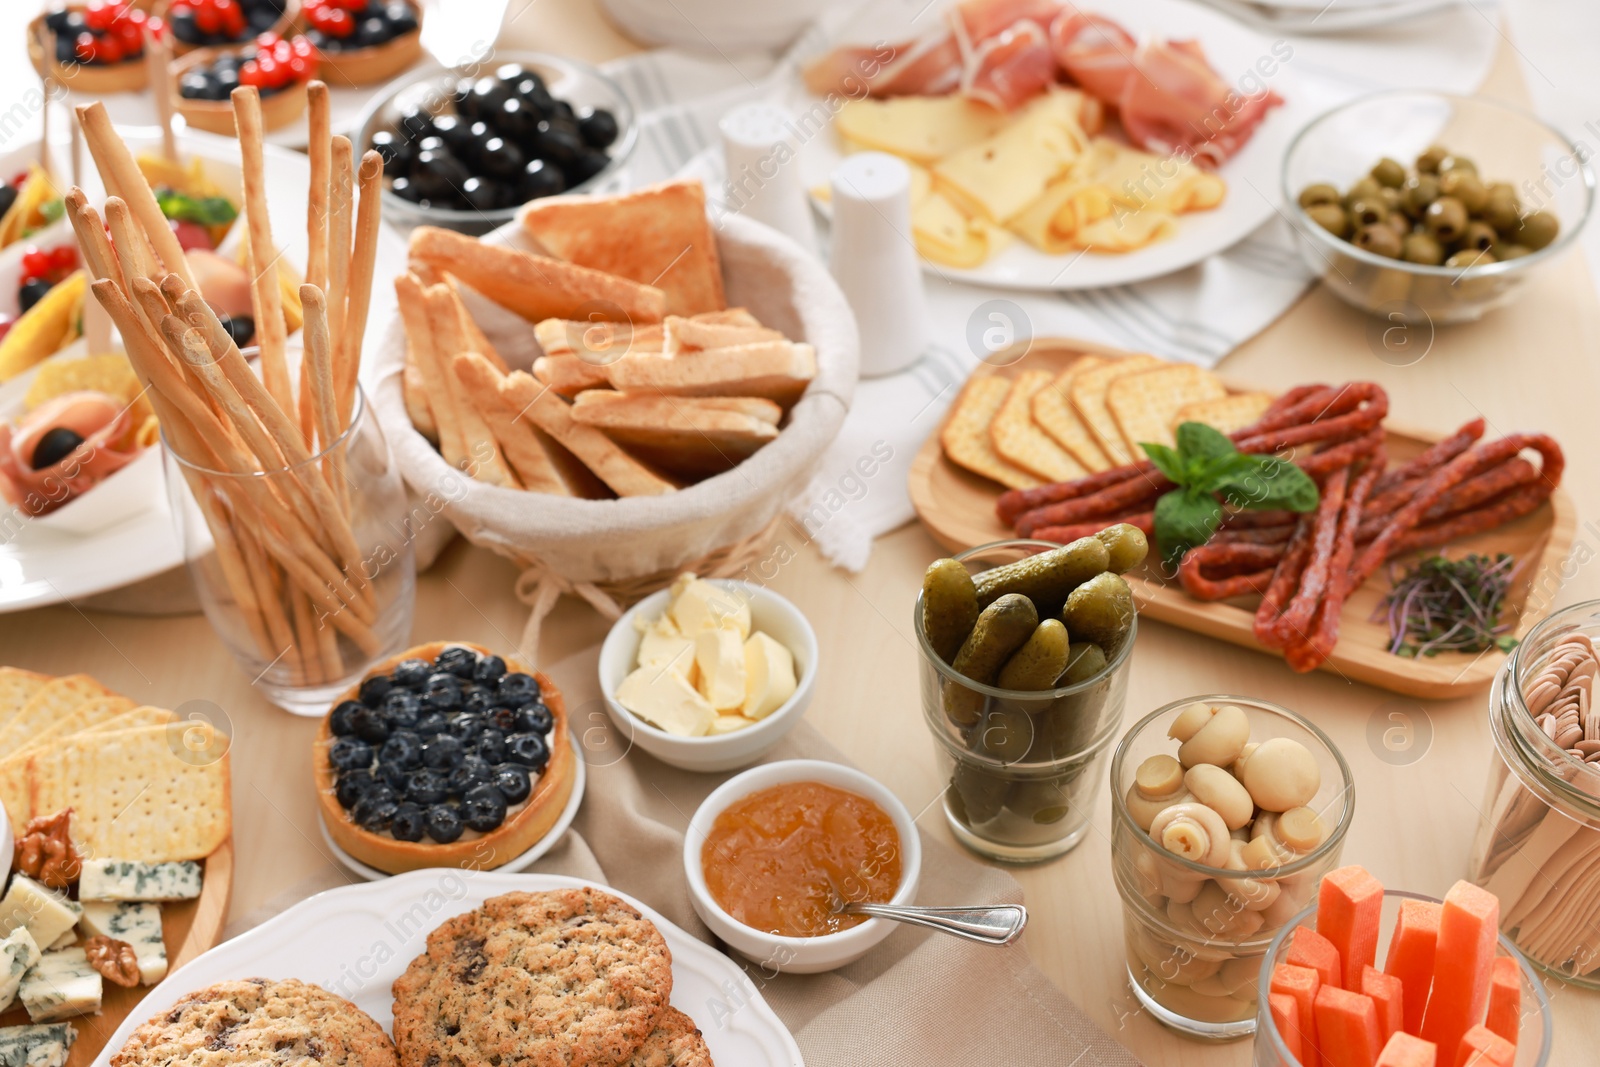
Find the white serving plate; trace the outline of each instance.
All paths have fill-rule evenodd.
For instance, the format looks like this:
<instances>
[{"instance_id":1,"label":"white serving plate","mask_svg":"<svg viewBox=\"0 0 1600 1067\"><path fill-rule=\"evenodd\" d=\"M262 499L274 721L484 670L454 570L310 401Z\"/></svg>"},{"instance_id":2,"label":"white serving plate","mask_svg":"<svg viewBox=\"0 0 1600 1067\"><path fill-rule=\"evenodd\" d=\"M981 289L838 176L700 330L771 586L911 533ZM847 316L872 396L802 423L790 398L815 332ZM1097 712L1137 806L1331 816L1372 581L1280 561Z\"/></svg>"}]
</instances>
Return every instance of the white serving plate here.
<instances>
[{"instance_id":1,"label":"white serving plate","mask_svg":"<svg viewBox=\"0 0 1600 1067\"><path fill-rule=\"evenodd\" d=\"M695 1019L716 1062L741 1067L804 1067L799 1047L746 973L725 956L674 925L642 903L615 890L569 877L430 869L324 892L297 904L259 926L208 951L161 981L112 1035L94 1064L103 1067L142 1022L170 1008L182 995L221 981L257 976L274 979L299 978L351 999L388 1031L392 1023L392 984L424 949L427 935L446 919L479 906L485 899L511 891L542 891L594 886L627 901L658 927L672 952L673 970L672 1004Z\"/></svg>"},{"instance_id":2,"label":"white serving plate","mask_svg":"<svg viewBox=\"0 0 1600 1067\"><path fill-rule=\"evenodd\" d=\"M1273 56L1273 42L1210 8L1180 0L1145 0L1138 4L1119 4L1109 0L1082 4L1088 13L1103 13L1115 19L1137 38L1198 39L1214 69L1234 86L1247 72L1260 79L1255 65L1263 59L1277 65L1271 79L1264 79L1286 102L1271 111L1243 149L1217 171L1228 184L1227 196L1217 209L1181 216L1175 236L1137 251L1121 254L1077 253L1049 256L1019 238L977 268L959 269L923 262L926 270L941 278L995 287L1065 291L1120 285L1154 278L1188 267L1237 243L1271 218L1281 205L1280 170L1290 139L1316 112L1303 93L1297 91L1290 66ZM854 15L825 45L897 41L918 35L935 23L926 0L876 0ZM836 135L828 128L800 145L801 172L807 188L825 184L842 155ZM784 102L797 115L825 105L795 77Z\"/></svg>"}]
</instances>

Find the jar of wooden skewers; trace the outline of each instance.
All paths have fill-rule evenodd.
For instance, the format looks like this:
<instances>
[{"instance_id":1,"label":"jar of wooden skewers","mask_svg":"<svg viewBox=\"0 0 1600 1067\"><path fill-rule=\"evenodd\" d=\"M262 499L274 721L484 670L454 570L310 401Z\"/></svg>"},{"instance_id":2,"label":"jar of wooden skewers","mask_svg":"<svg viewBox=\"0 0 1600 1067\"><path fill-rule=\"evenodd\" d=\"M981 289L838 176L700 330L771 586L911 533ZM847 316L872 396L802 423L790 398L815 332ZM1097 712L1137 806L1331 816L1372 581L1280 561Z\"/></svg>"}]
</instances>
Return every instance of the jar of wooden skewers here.
<instances>
[{"instance_id":1,"label":"jar of wooden skewers","mask_svg":"<svg viewBox=\"0 0 1600 1067\"><path fill-rule=\"evenodd\" d=\"M1536 625L1508 658L1491 690L1489 716L1494 745L1469 876L1501 899L1501 930L1534 965L1568 984L1600 990L1600 711L1593 702L1600 680L1600 601L1589 601L1558 611Z\"/></svg>"}]
</instances>

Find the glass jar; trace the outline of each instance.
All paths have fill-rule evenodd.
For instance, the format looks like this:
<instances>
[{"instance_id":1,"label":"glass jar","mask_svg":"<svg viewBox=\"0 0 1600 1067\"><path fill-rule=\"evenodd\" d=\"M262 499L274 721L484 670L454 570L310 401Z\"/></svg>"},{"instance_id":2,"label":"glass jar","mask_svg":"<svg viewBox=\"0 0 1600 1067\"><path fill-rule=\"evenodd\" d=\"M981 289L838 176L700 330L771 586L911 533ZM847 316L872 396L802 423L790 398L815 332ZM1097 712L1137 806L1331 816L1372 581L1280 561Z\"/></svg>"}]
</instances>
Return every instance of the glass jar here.
<instances>
[{"instance_id":1,"label":"glass jar","mask_svg":"<svg viewBox=\"0 0 1600 1067\"><path fill-rule=\"evenodd\" d=\"M919 593L914 612L914 626L921 652L920 689L925 719L934 738L936 754L946 785L942 807L954 837L976 853L1005 862L1034 862L1065 854L1083 838L1102 776L1100 768L1121 721L1137 619L1098 674L1075 685L1040 691L1007 690L977 683L959 674L934 651L922 626L922 599ZM953 557L975 573L1061 546L1047 541L1014 540L980 546ZM959 692L973 704L972 722L959 723L946 714L944 702L949 691Z\"/></svg>"},{"instance_id":2,"label":"glass jar","mask_svg":"<svg viewBox=\"0 0 1600 1067\"><path fill-rule=\"evenodd\" d=\"M1327 735L1304 718L1268 702L1228 695L1185 698L1156 710L1128 730L1118 746L1110 768L1113 795L1112 870L1124 907L1124 930L1129 981L1138 1000L1161 1023L1190 1036L1215 1039L1233 1039L1255 1032L1261 961L1275 935L1314 899L1322 876L1337 865L1354 812L1353 780L1347 763ZM1301 743L1315 759L1321 783L1308 805L1319 815L1328 834L1321 843L1289 861L1259 869L1208 866L1174 854L1157 843L1135 817L1128 800L1140 764L1153 755L1177 755L1179 745L1168 733L1180 713L1195 703L1241 708L1249 724L1249 742L1286 738ZM1252 812L1250 827L1259 828L1261 813ZM1194 799L1185 792L1173 798L1173 804ZM1245 840L1243 829L1229 836Z\"/></svg>"},{"instance_id":3,"label":"glass jar","mask_svg":"<svg viewBox=\"0 0 1600 1067\"><path fill-rule=\"evenodd\" d=\"M245 474L208 469L179 457L163 438L169 502L192 581L208 620L236 660L273 703L295 714L322 716L337 696L359 680L371 664L402 651L408 645L414 608L415 568L404 486L378 421L358 389L350 427L326 449L299 464ZM334 505L344 511L353 543L335 538L307 504L310 480L319 478L333 490ZM261 508L275 498L300 518L304 525L290 530L263 519Z\"/></svg>"},{"instance_id":4,"label":"glass jar","mask_svg":"<svg viewBox=\"0 0 1600 1067\"><path fill-rule=\"evenodd\" d=\"M1548 1063L1552 1041L1553 1021L1546 989L1525 958L1503 934L1499 939L1497 955L1517 958L1521 975L1521 1010L1515 1067L1544 1067ZM1292 1056L1274 1022L1267 1002L1264 997L1259 1003L1252 1062L1255 1067L1307 1067ZM1399 890L1386 890L1384 899L1376 959L1384 961L1402 901L1413 900L1441 903L1435 898ZM1261 962L1261 973L1269 976L1286 950L1292 931L1304 925L1314 926L1316 906L1314 901L1277 932Z\"/></svg>"},{"instance_id":5,"label":"glass jar","mask_svg":"<svg viewBox=\"0 0 1600 1067\"><path fill-rule=\"evenodd\" d=\"M1489 719L1495 748L1468 877L1501 898L1501 929L1535 965L1567 983L1600 990L1600 880L1595 873L1600 857L1600 764L1579 762L1548 736L1530 712L1524 698L1525 687L1542 670L1559 641L1578 631L1600 641L1600 601L1590 601L1561 610L1538 623L1508 658L1491 689Z\"/></svg>"}]
</instances>

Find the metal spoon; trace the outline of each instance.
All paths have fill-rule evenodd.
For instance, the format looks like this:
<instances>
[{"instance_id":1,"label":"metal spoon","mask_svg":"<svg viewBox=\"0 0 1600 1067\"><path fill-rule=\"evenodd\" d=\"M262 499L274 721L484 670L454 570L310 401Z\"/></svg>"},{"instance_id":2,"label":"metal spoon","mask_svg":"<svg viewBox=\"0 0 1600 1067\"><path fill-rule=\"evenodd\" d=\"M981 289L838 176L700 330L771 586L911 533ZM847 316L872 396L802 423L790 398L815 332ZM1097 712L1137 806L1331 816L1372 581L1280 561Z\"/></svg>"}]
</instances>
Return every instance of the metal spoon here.
<instances>
[{"instance_id":1,"label":"metal spoon","mask_svg":"<svg viewBox=\"0 0 1600 1067\"><path fill-rule=\"evenodd\" d=\"M843 901L835 909L841 913L865 915L925 927L983 944L1008 945L1020 938L1027 921L1027 910L1020 905L932 907L883 904Z\"/></svg>"}]
</instances>

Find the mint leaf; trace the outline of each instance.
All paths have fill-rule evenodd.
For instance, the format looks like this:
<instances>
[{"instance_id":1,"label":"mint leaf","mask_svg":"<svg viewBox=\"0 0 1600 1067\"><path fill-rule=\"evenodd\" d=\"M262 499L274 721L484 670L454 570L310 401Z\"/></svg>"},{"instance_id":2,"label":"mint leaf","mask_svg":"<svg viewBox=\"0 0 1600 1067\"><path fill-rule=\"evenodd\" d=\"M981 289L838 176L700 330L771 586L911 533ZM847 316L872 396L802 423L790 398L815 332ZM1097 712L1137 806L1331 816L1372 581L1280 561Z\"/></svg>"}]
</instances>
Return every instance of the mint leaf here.
<instances>
[{"instance_id":1,"label":"mint leaf","mask_svg":"<svg viewBox=\"0 0 1600 1067\"><path fill-rule=\"evenodd\" d=\"M1249 509L1284 509L1297 512L1307 512L1317 508L1319 493L1313 480L1296 464L1275 456L1242 456L1247 462L1217 478L1212 487L1223 494L1231 505Z\"/></svg>"},{"instance_id":2,"label":"mint leaf","mask_svg":"<svg viewBox=\"0 0 1600 1067\"><path fill-rule=\"evenodd\" d=\"M1168 492L1158 499L1153 514L1153 528L1158 546L1168 563L1176 563L1189 548L1206 543L1215 532L1222 518L1222 507L1210 493L1192 488L1184 488Z\"/></svg>"},{"instance_id":3,"label":"mint leaf","mask_svg":"<svg viewBox=\"0 0 1600 1067\"><path fill-rule=\"evenodd\" d=\"M1185 473L1182 461L1178 453L1167 445L1155 442L1138 442L1141 448L1160 472L1169 479L1180 485L1184 483Z\"/></svg>"},{"instance_id":4,"label":"mint leaf","mask_svg":"<svg viewBox=\"0 0 1600 1067\"><path fill-rule=\"evenodd\" d=\"M1187 466L1195 461L1218 459L1237 453L1237 449L1228 437L1210 425L1198 422L1186 422L1179 425L1175 434L1177 449Z\"/></svg>"}]
</instances>

